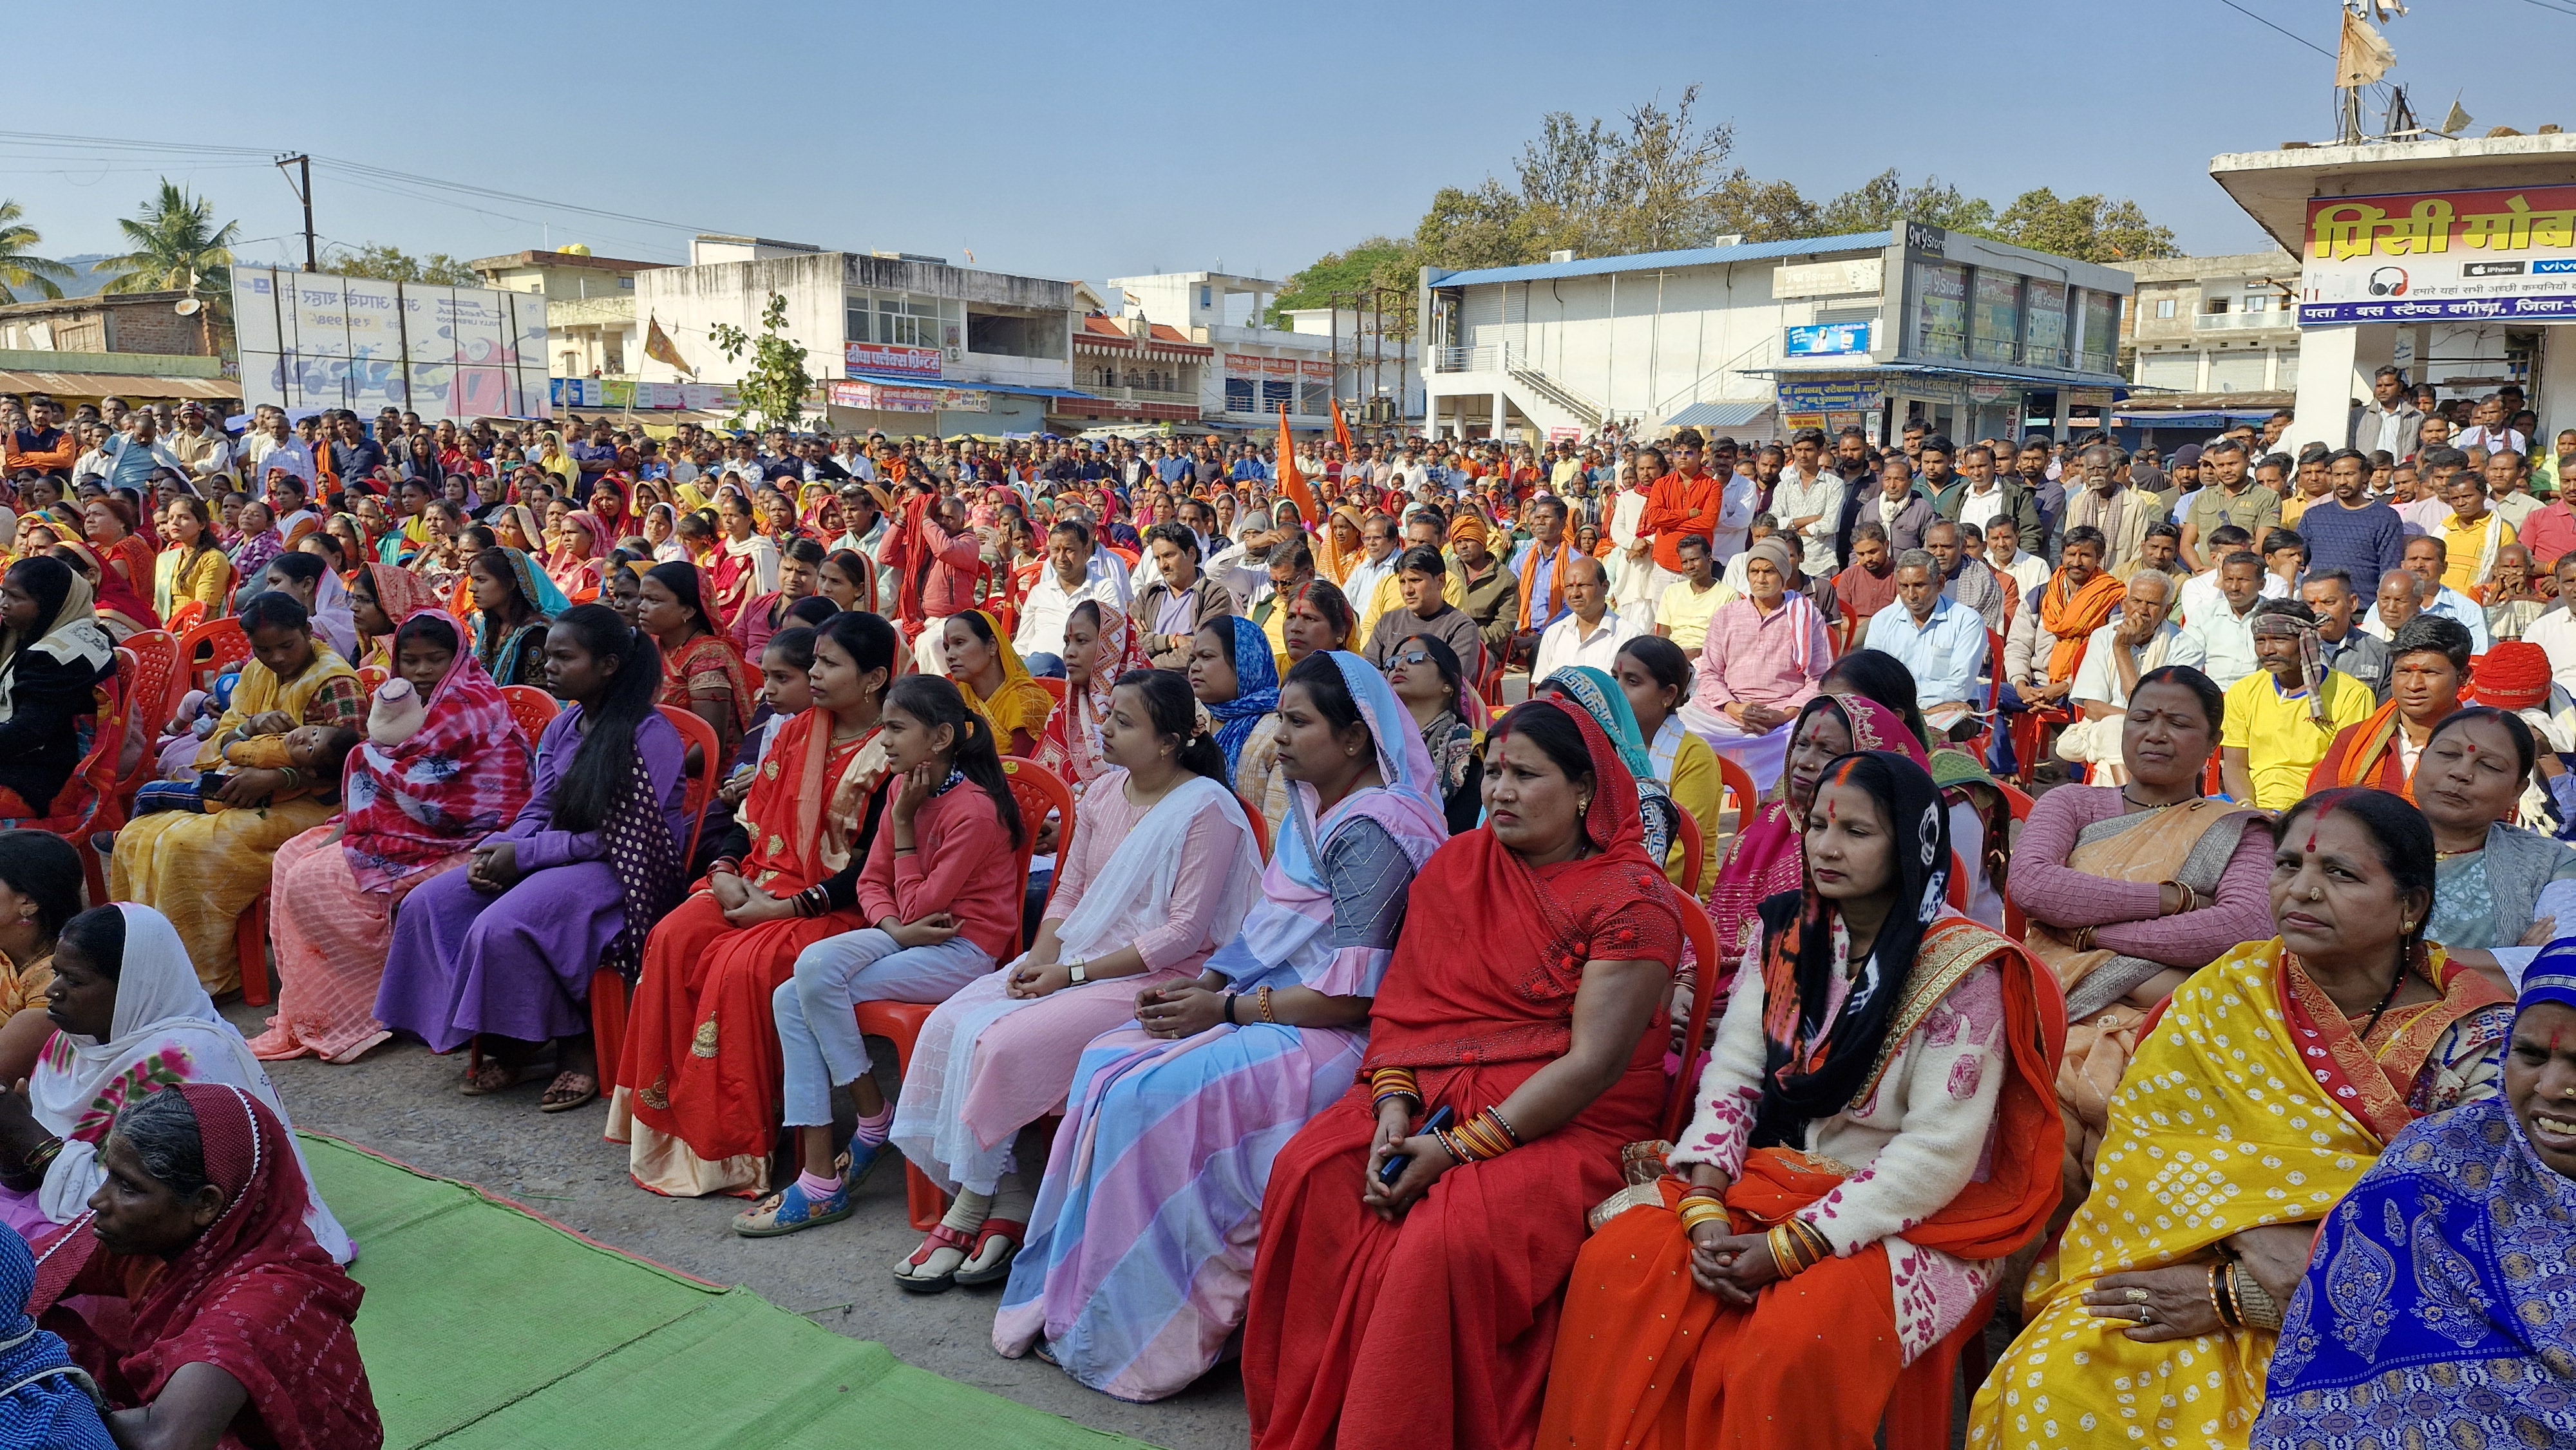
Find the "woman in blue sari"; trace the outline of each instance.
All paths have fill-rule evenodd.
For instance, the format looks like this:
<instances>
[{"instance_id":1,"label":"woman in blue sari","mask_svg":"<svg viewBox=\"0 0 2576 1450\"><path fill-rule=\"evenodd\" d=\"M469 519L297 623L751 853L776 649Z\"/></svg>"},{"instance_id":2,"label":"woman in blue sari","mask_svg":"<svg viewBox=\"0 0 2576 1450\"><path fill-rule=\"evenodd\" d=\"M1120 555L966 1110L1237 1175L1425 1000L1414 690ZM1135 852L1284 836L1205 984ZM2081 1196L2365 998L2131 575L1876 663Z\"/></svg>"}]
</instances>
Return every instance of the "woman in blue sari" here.
<instances>
[{"instance_id":1,"label":"woman in blue sari","mask_svg":"<svg viewBox=\"0 0 2576 1450\"><path fill-rule=\"evenodd\" d=\"M1277 841L1288 812L1288 778L1278 771L1280 676L1267 639L1258 626L1240 616L1226 615L1210 619L1195 635L1187 664L1187 677L1196 698L1216 723L1215 737L1226 763L1228 781L1242 798L1263 815L1272 840Z\"/></svg>"},{"instance_id":2,"label":"woman in blue sari","mask_svg":"<svg viewBox=\"0 0 2576 1450\"><path fill-rule=\"evenodd\" d=\"M2504 1069L2504 1094L2423 1118L2404 1130L2325 1221L2305 1277L2287 1309L2252 1444L2263 1447L2569 1444L2576 1437L2576 1171L2576 940L2560 940L2542 953L2525 974Z\"/></svg>"}]
</instances>

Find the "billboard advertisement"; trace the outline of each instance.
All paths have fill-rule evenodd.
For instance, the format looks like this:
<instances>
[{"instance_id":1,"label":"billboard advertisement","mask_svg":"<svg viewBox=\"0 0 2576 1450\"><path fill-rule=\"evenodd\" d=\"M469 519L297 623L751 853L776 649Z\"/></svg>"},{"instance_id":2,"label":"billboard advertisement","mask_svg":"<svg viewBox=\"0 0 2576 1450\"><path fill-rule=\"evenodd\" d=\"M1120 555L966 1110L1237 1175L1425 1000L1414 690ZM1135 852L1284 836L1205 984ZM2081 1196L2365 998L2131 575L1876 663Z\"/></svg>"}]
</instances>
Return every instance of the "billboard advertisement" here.
<instances>
[{"instance_id":1,"label":"billboard advertisement","mask_svg":"<svg viewBox=\"0 0 2576 1450\"><path fill-rule=\"evenodd\" d=\"M2298 321L2301 326L2446 320L2576 320L2576 185L2310 199L2308 204Z\"/></svg>"},{"instance_id":2,"label":"billboard advertisement","mask_svg":"<svg viewBox=\"0 0 2576 1450\"><path fill-rule=\"evenodd\" d=\"M433 421L491 417L544 418L552 416L544 298L539 294L343 277L275 268L235 266L233 301L245 405L271 404L295 413L340 407L368 416L391 406Z\"/></svg>"},{"instance_id":3,"label":"billboard advertisement","mask_svg":"<svg viewBox=\"0 0 2576 1450\"><path fill-rule=\"evenodd\" d=\"M1791 358L1866 354L1874 348L1877 325L1875 319L1866 321L1788 326L1784 331L1783 355Z\"/></svg>"},{"instance_id":4,"label":"billboard advertisement","mask_svg":"<svg viewBox=\"0 0 2576 1450\"><path fill-rule=\"evenodd\" d=\"M940 349L851 341L845 343L845 374L855 379L868 374L888 374L936 379L942 375L942 355Z\"/></svg>"}]
</instances>

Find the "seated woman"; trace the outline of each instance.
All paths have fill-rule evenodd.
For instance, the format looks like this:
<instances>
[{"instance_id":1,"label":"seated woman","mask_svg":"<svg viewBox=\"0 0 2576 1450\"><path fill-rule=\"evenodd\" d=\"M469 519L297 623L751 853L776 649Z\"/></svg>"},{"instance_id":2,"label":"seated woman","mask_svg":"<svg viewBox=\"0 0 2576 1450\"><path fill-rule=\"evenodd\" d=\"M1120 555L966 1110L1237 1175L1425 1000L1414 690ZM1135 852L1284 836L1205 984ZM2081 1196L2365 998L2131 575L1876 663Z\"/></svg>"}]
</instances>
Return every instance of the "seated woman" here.
<instances>
[{"instance_id":1,"label":"seated woman","mask_svg":"<svg viewBox=\"0 0 2576 1450\"><path fill-rule=\"evenodd\" d=\"M546 1112L575 1108L598 1096L598 1073L586 1006L593 973L604 966L634 976L650 926L675 904L684 886L679 844L687 839L682 741L654 705L662 678L650 635L625 627L608 606L574 605L551 629L546 649L550 689L567 704L539 741L532 794L508 827L474 848L471 862L421 885L398 913L374 1015L387 1027L416 1034L442 1054L474 1041L481 1050L463 1085L467 1095L495 1094L517 1084L550 1042L558 1047L557 1074L540 1100Z\"/></svg>"},{"instance_id":2,"label":"seated woman","mask_svg":"<svg viewBox=\"0 0 2576 1450\"><path fill-rule=\"evenodd\" d=\"M1366 1014L1392 954L1413 875L1447 839L1430 758L1387 683L1355 655L1334 652L1294 670L1279 707L1292 732L1282 754L1294 811L1240 935L1212 957L1198 981L1139 992L1137 1023L1094 1038L1076 1069L1069 1122L1057 1133L1025 1251L1015 1265L993 1333L996 1351L1017 1358L1042 1341L1048 1357L1084 1385L1132 1402L1174 1395L1215 1365L1244 1319L1264 1191L1283 1135L1345 1093L1365 1050ZM1137 1230L1183 1217L1205 1228L1182 1242Z\"/></svg>"},{"instance_id":3,"label":"seated woman","mask_svg":"<svg viewBox=\"0 0 2576 1450\"><path fill-rule=\"evenodd\" d=\"M947 676L957 684L968 706L990 723L1002 754L1034 759L1054 705L1054 697L1034 680L1006 635L987 612L975 610L950 616L944 623L944 655Z\"/></svg>"},{"instance_id":4,"label":"seated woman","mask_svg":"<svg viewBox=\"0 0 2576 1450\"><path fill-rule=\"evenodd\" d=\"M153 598L156 611L166 622L180 606L193 601L200 606L202 619L223 615L236 578L214 529L211 513L203 499L183 497L172 499L167 506L163 528L165 544L156 561Z\"/></svg>"},{"instance_id":5,"label":"seated woman","mask_svg":"<svg viewBox=\"0 0 2576 1450\"><path fill-rule=\"evenodd\" d=\"M353 571L347 588L352 624L362 644L360 657L351 661L352 665L378 667L392 674L395 666L392 637L402 623L422 611L443 608L443 596L421 575L407 568L380 563L366 563Z\"/></svg>"},{"instance_id":6,"label":"seated woman","mask_svg":"<svg viewBox=\"0 0 2576 1450\"><path fill-rule=\"evenodd\" d=\"M265 962L241 963L236 950L237 919L269 889L275 851L296 836L334 815L340 781L307 779L291 769L239 769L219 794L229 809L207 815L173 812L141 816L117 831L110 875L110 897L156 907L174 923L209 993L236 991L244 968L266 971ZM219 768L224 747L245 736L285 734L303 725L362 727L366 697L356 673L336 653L315 643L304 607L288 594L272 591L249 598L238 615L253 650L223 714L195 757L198 770Z\"/></svg>"},{"instance_id":7,"label":"seated woman","mask_svg":"<svg viewBox=\"0 0 2576 1450\"><path fill-rule=\"evenodd\" d=\"M653 638L659 649L662 675L658 703L690 711L710 723L719 738L720 760L709 765L712 770L734 757L749 726L758 687L749 666L717 627L702 594L700 570L689 564L660 564L645 573L637 609L637 627Z\"/></svg>"},{"instance_id":8,"label":"seated woman","mask_svg":"<svg viewBox=\"0 0 2576 1450\"><path fill-rule=\"evenodd\" d=\"M1644 634L1622 644L1614 662L1613 675L1633 714L1639 735L1647 745L1650 769L1680 810L1690 815L1700 830L1702 858L1697 875L1704 893L1711 882L1723 802L1720 772L1714 752L1705 740L1682 727L1678 711L1690 698L1693 671L1687 655L1667 638ZM1678 839L1667 866L1668 878L1680 885L1691 866L1681 858Z\"/></svg>"},{"instance_id":9,"label":"seated woman","mask_svg":"<svg viewBox=\"0 0 2576 1450\"><path fill-rule=\"evenodd\" d=\"M1197 725L1187 686L1174 671L1139 671L1120 680L1102 737L1109 770L1093 782L1034 945L1002 971L990 973L950 995L925 1023L908 1066L891 1131L893 1142L913 1164L957 1197L941 1223L894 1275L906 1290L935 1293L957 1282L998 1283L1027 1234L1044 1140L1024 1130L1063 1108L1084 1044L1135 1017L1139 990L1187 982L1235 932L1258 892L1259 858L1244 810L1221 778L1221 753Z\"/></svg>"},{"instance_id":10,"label":"seated woman","mask_svg":"<svg viewBox=\"0 0 2576 1450\"><path fill-rule=\"evenodd\" d=\"M77 1364L62 1336L39 1328L27 1308L37 1282L36 1260L24 1240L13 1233L0 1234L0 1384L8 1388L0 1397L0 1427L6 1427L15 1444L70 1450L118 1450L101 1416L101 1396L94 1380Z\"/></svg>"},{"instance_id":11,"label":"seated woman","mask_svg":"<svg viewBox=\"0 0 2576 1450\"><path fill-rule=\"evenodd\" d=\"M477 552L469 565L467 577L474 617L474 653L478 662L497 685L546 686L545 645L549 626L571 604L525 554L515 549L496 546Z\"/></svg>"},{"instance_id":12,"label":"seated woman","mask_svg":"<svg viewBox=\"0 0 2576 1450\"><path fill-rule=\"evenodd\" d=\"M53 1027L19 1089L0 1091L0 1222L31 1238L76 1219L106 1176L99 1150L119 1110L174 1083L219 1084L247 1091L285 1117L269 1079L236 1030L214 1009L167 918L147 907L123 904L90 909L65 924L56 944L49 1002L43 1016ZM311 1232L337 1262L354 1256L346 1234L316 1197L305 1214Z\"/></svg>"},{"instance_id":13,"label":"seated woman","mask_svg":"<svg viewBox=\"0 0 2576 1450\"><path fill-rule=\"evenodd\" d=\"M391 633L393 670L425 705L418 728L397 741L370 738L354 752L346 770L341 818L286 841L275 857L269 924L278 970L277 1010L251 1048L259 1058L281 1060L311 1054L331 1063L349 1064L391 1035L373 1012L391 943L393 915L413 889L470 860L472 848L512 819L529 798L530 746L503 696L465 646L462 626L443 610L423 606ZM380 563L360 572L403 573Z\"/></svg>"},{"instance_id":14,"label":"seated woman","mask_svg":"<svg viewBox=\"0 0 2576 1450\"><path fill-rule=\"evenodd\" d=\"M231 1085L172 1085L123 1106L97 1160L104 1168L87 1213L42 1248L29 1310L62 1334L105 1398L108 1425L121 1446L275 1446L282 1450L375 1450L384 1434L352 1327L363 1293L311 1230L312 1187L290 1127L270 1101Z\"/></svg>"},{"instance_id":15,"label":"seated woman","mask_svg":"<svg viewBox=\"0 0 2576 1450\"><path fill-rule=\"evenodd\" d=\"M1290 587L1282 613L1281 644L1288 663L1280 668L1289 669L1316 650L1356 650L1357 617L1338 585L1319 577Z\"/></svg>"},{"instance_id":16,"label":"seated woman","mask_svg":"<svg viewBox=\"0 0 2576 1450\"><path fill-rule=\"evenodd\" d=\"M85 499L80 508L81 531L103 567L114 572L125 588L139 598L148 599L154 595L158 556L153 542L143 537L141 515L134 501L120 492Z\"/></svg>"},{"instance_id":17,"label":"seated woman","mask_svg":"<svg viewBox=\"0 0 2576 1450\"><path fill-rule=\"evenodd\" d=\"M1929 754L1927 764L1942 792L1950 823L1954 851L1964 867L1967 916L2000 931L2004 916L2000 885L2009 852L1992 846L2006 837L2010 818L1993 778L1967 750L1939 749ZM1911 670L1896 655L1863 647L1845 652L1826 672L1819 688L1827 691L1859 694L1899 712L1909 733L1930 749L1934 739L1920 710L1918 688Z\"/></svg>"},{"instance_id":18,"label":"seated woman","mask_svg":"<svg viewBox=\"0 0 2576 1450\"><path fill-rule=\"evenodd\" d=\"M1823 614L1789 583L1798 577L1798 563L1787 539L1776 535L1754 542L1746 551L1747 596L1720 607L1709 622L1691 701L1682 710L1683 725L1744 767L1755 790L1767 790L1781 771L1789 743L1788 728L1797 710L1817 692L1833 653Z\"/></svg>"},{"instance_id":19,"label":"seated woman","mask_svg":"<svg viewBox=\"0 0 2576 1450\"><path fill-rule=\"evenodd\" d=\"M2389 643L2386 682L2389 698L2361 723L2341 729L2307 779L2311 792L2342 786L2367 786L2415 799L2410 783L2414 767L2434 728L2461 704L2475 643L2464 624L2442 616L2422 613L2399 628Z\"/></svg>"},{"instance_id":20,"label":"seated woman","mask_svg":"<svg viewBox=\"0 0 2576 1450\"><path fill-rule=\"evenodd\" d=\"M292 549L272 560L253 583L253 592L276 591L288 594L304 606L310 618L312 632L343 661L355 658L360 647L343 581L320 556Z\"/></svg>"},{"instance_id":21,"label":"seated woman","mask_svg":"<svg viewBox=\"0 0 2576 1450\"><path fill-rule=\"evenodd\" d=\"M616 540L600 518L587 510L575 509L566 511L555 534L559 543L548 559L547 574L574 604L597 602L603 581L603 559Z\"/></svg>"},{"instance_id":22,"label":"seated woman","mask_svg":"<svg viewBox=\"0 0 2576 1450\"><path fill-rule=\"evenodd\" d=\"M1231 614L1209 619L1193 636L1185 670L1193 695L1216 722L1216 739L1225 760L1227 782L1264 817L1274 843L1286 819L1289 792L1277 764L1281 728L1276 712L1281 693L1277 669L1266 638L1251 621Z\"/></svg>"},{"instance_id":23,"label":"seated woman","mask_svg":"<svg viewBox=\"0 0 2576 1450\"><path fill-rule=\"evenodd\" d=\"M1373 1003L1364 1081L1309 1122L1277 1155L1265 1201L1241 1358L1254 1444L1330 1445L1343 1425L1366 1424L1368 1443L1416 1447L1529 1446L1537 1429L1545 1370L1555 1347L1559 1300L1583 1242L1585 1212L1620 1187L1622 1145L1652 1136L1667 1087L1662 1002L1682 945L1679 904L1642 841L1636 786L1598 723L1572 701L1540 696L1511 711L1493 730L1486 826L1450 841L1414 878L1395 956Z\"/></svg>"},{"instance_id":24,"label":"seated woman","mask_svg":"<svg viewBox=\"0 0 2576 1450\"><path fill-rule=\"evenodd\" d=\"M1484 768L1478 732L1465 720L1465 705L1472 687L1463 675L1456 653L1442 639L1418 634L1399 641L1387 659L1386 680L1416 726L1433 766L1432 792L1440 799L1447 833L1454 836L1473 830L1481 819Z\"/></svg>"},{"instance_id":25,"label":"seated woman","mask_svg":"<svg viewBox=\"0 0 2576 1450\"><path fill-rule=\"evenodd\" d=\"M83 541L66 537L46 548L45 554L77 570L91 586L95 597L94 607L98 620L117 644L137 634L159 629L162 623L145 598L136 594L120 573L106 565L92 546Z\"/></svg>"},{"instance_id":26,"label":"seated woman","mask_svg":"<svg viewBox=\"0 0 2576 1450\"><path fill-rule=\"evenodd\" d=\"M1863 752L1829 762L1804 823L1805 888L1763 903L1759 943L1749 943L1667 1179L1619 1194L1576 1264L1537 1441L1554 1447L1868 1445L1903 1369L1941 1346L1980 1309L2009 1254L2039 1232L2056 1197L2062 1145L2051 1085L2063 1037L2054 995L2022 950L1943 904L1953 860L1937 787L1925 770L1896 752Z\"/></svg>"},{"instance_id":27,"label":"seated woman","mask_svg":"<svg viewBox=\"0 0 2576 1450\"><path fill-rule=\"evenodd\" d=\"M986 720L968 709L954 684L935 676L911 676L889 690L880 735L890 774L901 777L858 883L860 920L874 924L814 942L797 957L791 978L773 993L773 1013L783 1065L785 1122L798 1136L803 1173L780 1193L734 1220L734 1230L745 1237L772 1237L848 1217L850 1193L883 1156L893 1116L871 1074L869 1053L854 1022L857 1005L867 1001L940 1002L991 973L1019 938L1022 880L1017 849L1030 838ZM857 1116L848 1154L835 1156L832 1096L836 1087L849 1090Z\"/></svg>"},{"instance_id":28,"label":"seated woman","mask_svg":"<svg viewBox=\"0 0 2576 1450\"><path fill-rule=\"evenodd\" d=\"M84 755L80 721L97 713L97 688L114 676L117 666L114 644L94 613L91 585L84 576L59 559L40 555L11 564L0 578L0 822L47 820Z\"/></svg>"},{"instance_id":29,"label":"seated woman","mask_svg":"<svg viewBox=\"0 0 2576 1450\"><path fill-rule=\"evenodd\" d=\"M2243 1444L2262 1408L2264 1378L2285 1306L2307 1264L2315 1229L2410 1121L2495 1094L2511 1005L2481 974L2456 966L2422 932L2433 903L2433 838L2420 813L2395 795L2355 788L2300 800L2281 821L2269 888L2278 937L2241 946L2184 982L2143 1040L2111 1106L2090 1194L2030 1282L2024 1328L1978 1394L1968 1417L1971 1447L2028 1445L2044 1423L2088 1427L2103 1442L2188 1430L2201 1443Z\"/></svg>"},{"instance_id":30,"label":"seated woman","mask_svg":"<svg viewBox=\"0 0 2576 1450\"><path fill-rule=\"evenodd\" d=\"M781 1067L771 1001L805 947L864 926L857 882L879 832L892 770L878 734L897 649L894 627L877 615L840 613L814 640L811 708L785 721L699 888L653 927L631 1006L625 1061L619 1065L607 1137L630 1144L629 1174L639 1186L664 1195L766 1194L779 1127Z\"/></svg>"},{"instance_id":31,"label":"seated woman","mask_svg":"<svg viewBox=\"0 0 2576 1450\"><path fill-rule=\"evenodd\" d=\"M53 974L52 959L62 926L80 912L84 882L81 861L70 843L51 833L31 830L0 830L0 1082L16 1082L31 1074L37 1055L53 1028L42 1009Z\"/></svg>"},{"instance_id":32,"label":"seated woman","mask_svg":"<svg viewBox=\"0 0 2576 1450\"><path fill-rule=\"evenodd\" d=\"M2565 1105L2576 1090L2576 952L2563 943L2544 955L2523 979L2499 1095L2408 1125L2324 1222L2304 1277L2281 1326L2254 1441L2261 1445L2446 1446L2565 1443L2576 1430L2566 1392L2576 1336L2567 1303L2548 1289L2576 1246L2576 1134L2569 1133Z\"/></svg>"},{"instance_id":33,"label":"seated woman","mask_svg":"<svg viewBox=\"0 0 2576 1450\"><path fill-rule=\"evenodd\" d=\"M2108 1114L2147 1017L2192 973L2270 930L2273 839L2261 813L2202 797L2199 788L2222 726L2224 693L2192 666L2165 666L2140 676L2119 723L2124 786L2061 785L2040 796L2028 815L2008 882L2009 894L2028 916L2027 947L2054 974L2067 999L2067 1047L2056 1085L2066 1133L2066 1189L2059 1216L2070 1216L2083 1201Z\"/></svg>"},{"instance_id":34,"label":"seated woman","mask_svg":"<svg viewBox=\"0 0 2576 1450\"><path fill-rule=\"evenodd\" d=\"M2451 713L2435 726L2412 770L2415 799L2433 831L2436 853L2435 896L2424 934L2450 950L2453 961L2484 971L2501 989L2511 991L2538 948L2555 936L2576 934L2576 888L2552 884L2576 879L2576 849L2538 832L2509 823L2524 785L2531 780L2538 743L2521 716L2488 706L2472 706Z\"/></svg>"},{"instance_id":35,"label":"seated woman","mask_svg":"<svg viewBox=\"0 0 2576 1450\"><path fill-rule=\"evenodd\" d=\"M1124 611L1086 599L1076 604L1067 616L1062 651L1067 689L1065 707L1051 712L1037 760L1066 783L1079 801L1092 781L1109 768L1102 752L1102 734L1111 708L1116 682L1131 671L1150 668L1133 624Z\"/></svg>"}]
</instances>

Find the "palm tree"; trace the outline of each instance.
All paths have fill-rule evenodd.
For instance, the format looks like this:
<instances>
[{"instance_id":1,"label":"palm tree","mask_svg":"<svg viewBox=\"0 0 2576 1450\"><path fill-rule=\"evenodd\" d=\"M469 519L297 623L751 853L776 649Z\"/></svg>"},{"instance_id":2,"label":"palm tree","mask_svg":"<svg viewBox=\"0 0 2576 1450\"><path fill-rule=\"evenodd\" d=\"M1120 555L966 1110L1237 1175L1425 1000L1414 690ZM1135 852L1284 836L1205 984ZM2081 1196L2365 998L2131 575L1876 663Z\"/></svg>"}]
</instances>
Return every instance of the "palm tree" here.
<instances>
[{"instance_id":1,"label":"palm tree","mask_svg":"<svg viewBox=\"0 0 2576 1450\"><path fill-rule=\"evenodd\" d=\"M133 251L96 263L96 270L118 273L103 289L108 293L183 291L201 296L210 308L220 308L229 301L231 246L237 239L238 223L228 222L216 227L210 201L192 196L164 178L159 192L137 218L118 222Z\"/></svg>"},{"instance_id":2,"label":"palm tree","mask_svg":"<svg viewBox=\"0 0 2576 1450\"><path fill-rule=\"evenodd\" d=\"M63 296L58 281L72 279L75 271L64 263L32 255L29 249L42 244L40 232L22 223L23 209L15 200L0 200L0 302L13 303L22 300L14 289L31 288L50 299Z\"/></svg>"}]
</instances>

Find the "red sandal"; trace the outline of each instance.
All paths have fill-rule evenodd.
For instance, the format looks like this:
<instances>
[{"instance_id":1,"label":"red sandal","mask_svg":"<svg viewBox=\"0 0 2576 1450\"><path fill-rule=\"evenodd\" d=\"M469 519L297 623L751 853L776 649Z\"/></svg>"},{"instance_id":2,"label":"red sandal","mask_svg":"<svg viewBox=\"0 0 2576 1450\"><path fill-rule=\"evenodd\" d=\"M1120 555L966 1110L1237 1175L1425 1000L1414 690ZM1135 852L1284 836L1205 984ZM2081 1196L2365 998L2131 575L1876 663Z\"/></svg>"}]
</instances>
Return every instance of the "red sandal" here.
<instances>
[{"instance_id":1,"label":"red sandal","mask_svg":"<svg viewBox=\"0 0 2576 1450\"><path fill-rule=\"evenodd\" d=\"M930 1294L944 1292L956 1282L955 1270L936 1276L917 1276L904 1271L923 1268L940 1248L954 1249L971 1259L979 1243L966 1233L943 1222L931 1229L920 1247L892 1275L900 1287L911 1293Z\"/></svg>"},{"instance_id":2,"label":"red sandal","mask_svg":"<svg viewBox=\"0 0 2576 1450\"><path fill-rule=\"evenodd\" d=\"M998 1218L988 1218L975 1240L966 1262L970 1264L983 1254L994 1238L1006 1238L1011 1241L1009 1250L992 1263L981 1269L969 1270L962 1265L952 1276L954 1283L962 1287L980 1287L1001 1282L1007 1278L1017 1254L1025 1243L1027 1228L1025 1223Z\"/></svg>"}]
</instances>

